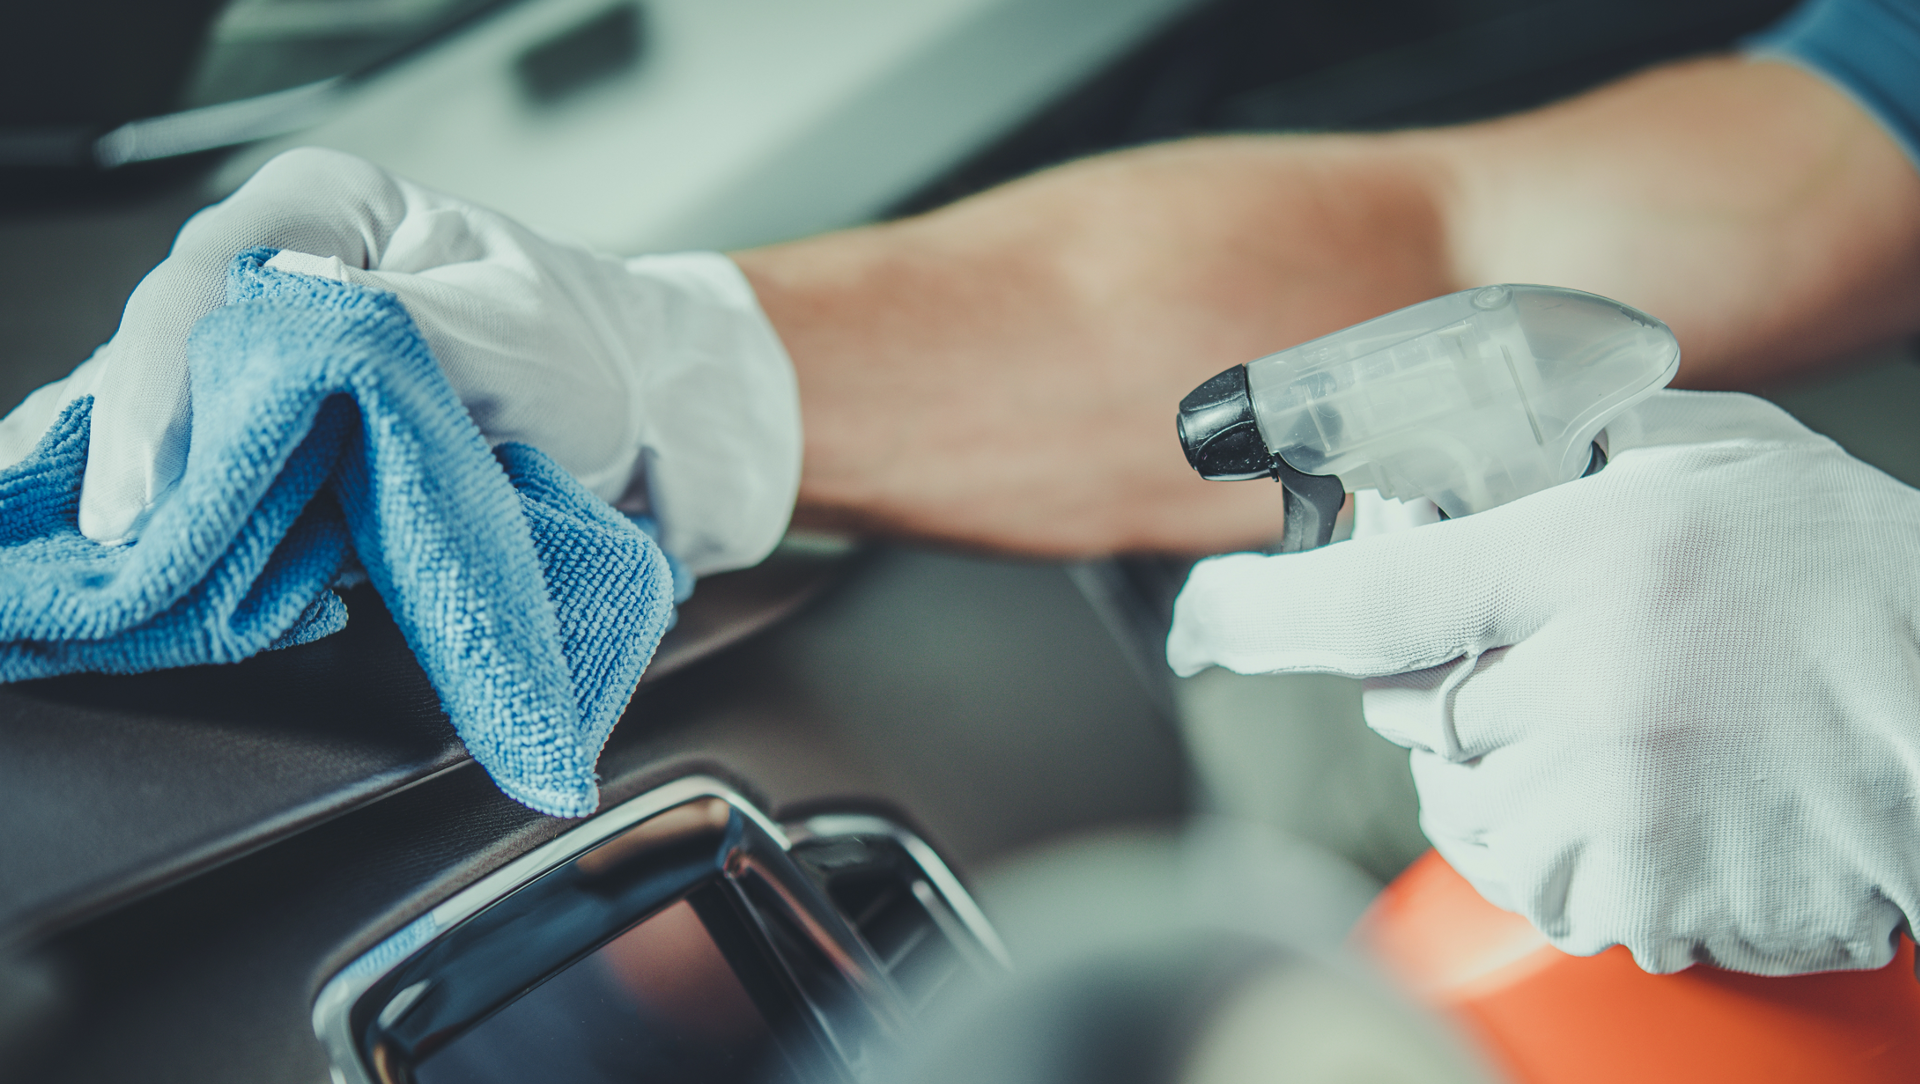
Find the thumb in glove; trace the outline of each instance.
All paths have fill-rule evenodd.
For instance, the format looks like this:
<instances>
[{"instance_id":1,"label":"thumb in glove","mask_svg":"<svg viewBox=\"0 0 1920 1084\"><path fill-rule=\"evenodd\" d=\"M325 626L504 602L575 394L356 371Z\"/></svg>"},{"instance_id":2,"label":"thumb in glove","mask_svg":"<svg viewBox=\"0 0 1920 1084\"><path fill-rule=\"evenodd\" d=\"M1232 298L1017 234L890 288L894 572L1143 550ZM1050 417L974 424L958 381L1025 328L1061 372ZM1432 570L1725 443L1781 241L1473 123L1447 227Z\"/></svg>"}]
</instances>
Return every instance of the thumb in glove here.
<instances>
[{"instance_id":1,"label":"thumb in glove","mask_svg":"<svg viewBox=\"0 0 1920 1084\"><path fill-rule=\"evenodd\" d=\"M80 515L82 533L102 543L129 540L184 468L191 406L184 345L192 325L223 300L226 265L241 250L278 247L275 269L330 277L393 292L408 310L457 393L491 442L519 441L539 447L601 496L658 521L662 545L695 574L752 564L778 542L797 491L800 449L797 394L790 363L743 276L723 255L699 253L621 260L555 241L491 212L395 178L367 162L334 152L306 148L274 158L230 198L190 219L169 256L134 290L117 333L65 381L42 389L0 423L0 466L23 457L66 403L88 393L95 397Z\"/></svg>"},{"instance_id":2,"label":"thumb in glove","mask_svg":"<svg viewBox=\"0 0 1920 1084\"><path fill-rule=\"evenodd\" d=\"M1335 672L1365 679L1368 725L1412 752L1428 838L1492 902L1525 915L1563 950L1583 955L1624 943L1647 970L1670 971L1703 961L1766 975L1882 965L1892 957L1892 936L1920 906L1920 808L1910 801L1920 770L1920 590L1920 494L1854 459L1770 405L1747 396L1662 392L1609 425L1613 462L1600 473L1470 517L1290 556L1228 556L1198 565L1177 604L1168 660L1181 674L1218 664L1242 672Z\"/></svg>"},{"instance_id":3,"label":"thumb in glove","mask_svg":"<svg viewBox=\"0 0 1920 1084\"><path fill-rule=\"evenodd\" d=\"M177 480L185 463L191 407L187 377L186 338L195 323L223 302L226 267L236 253L254 247L292 248L338 258L356 266L377 265L393 229L406 212L406 197L391 178L365 161L332 152L302 149L274 158L230 198L198 213L182 228L168 257L144 278L127 301L118 331L67 379L40 389L0 423L0 466L22 459L68 403L87 394L95 397L79 516L81 532L98 542L126 541L136 534L147 513Z\"/></svg>"}]
</instances>

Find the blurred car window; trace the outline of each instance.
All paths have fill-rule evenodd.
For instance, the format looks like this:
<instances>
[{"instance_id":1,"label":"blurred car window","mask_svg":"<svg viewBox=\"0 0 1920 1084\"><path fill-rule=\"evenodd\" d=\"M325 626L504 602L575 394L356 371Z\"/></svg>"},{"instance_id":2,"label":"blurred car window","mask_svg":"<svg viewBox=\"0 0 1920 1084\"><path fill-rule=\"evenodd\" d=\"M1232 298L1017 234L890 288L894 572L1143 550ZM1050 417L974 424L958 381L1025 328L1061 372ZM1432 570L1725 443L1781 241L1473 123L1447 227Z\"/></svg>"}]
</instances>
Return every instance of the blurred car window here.
<instances>
[{"instance_id":1,"label":"blurred car window","mask_svg":"<svg viewBox=\"0 0 1920 1084\"><path fill-rule=\"evenodd\" d=\"M503 0L231 0L212 22L177 105L189 108L229 102L366 70L470 17L500 4Z\"/></svg>"},{"instance_id":2,"label":"blurred car window","mask_svg":"<svg viewBox=\"0 0 1920 1084\"><path fill-rule=\"evenodd\" d=\"M15 4L0 8L0 167L110 166L217 147L287 131L309 121L338 82L376 70L506 0L76 0L57 4ZM141 140L102 138L133 125L145 125ZM161 125L157 140L154 121L186 115L192 123Z\"/></svg>"}]
</instances>

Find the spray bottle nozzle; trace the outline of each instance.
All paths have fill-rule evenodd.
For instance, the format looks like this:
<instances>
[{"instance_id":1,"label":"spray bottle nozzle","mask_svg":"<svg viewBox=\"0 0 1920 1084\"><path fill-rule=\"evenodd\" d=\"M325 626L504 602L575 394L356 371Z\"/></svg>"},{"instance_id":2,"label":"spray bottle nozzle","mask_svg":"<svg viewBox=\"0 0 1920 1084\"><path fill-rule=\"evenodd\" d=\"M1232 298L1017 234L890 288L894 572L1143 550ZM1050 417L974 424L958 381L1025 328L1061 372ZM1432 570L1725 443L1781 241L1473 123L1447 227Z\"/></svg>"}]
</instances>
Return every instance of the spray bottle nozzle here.
<instances>
[{"instance_id":1,"label":"spray bottle nozzle","mask_svg":"<svg viewBox=\"0 0 1920 1084\"><path fill-rule=\"evenodd\" d=\"M1609 420L1667 383L1678 369L1679 346L1664 323L1598 295L1552 287L1502 284L1435 298L1226 371L1198 386L1179 404L1178 431L1189 462L1205 479L1231 480L1273 476L1286 487L1288 525L1282 550L1324 544L1346 489L1376 489L1387 497L1431 499L1448 517L1471 514L1581 476L1595 463L1596 440Z\"/></svg>"},{"instance_id":2,"label":"spray bottle nozzle","mask_svg":"<svg viewBox=\"0 0 1920 1084\"><path fill-rule=\"evenodd\" d=\"M1207 480L1242 480L1274 476L1276 455L1268 449L1260 435L1249 391L1246 366L1234 366L1199 385L1181 401L1176 423L1188 463Z\"/></svg>"}]
</instances>

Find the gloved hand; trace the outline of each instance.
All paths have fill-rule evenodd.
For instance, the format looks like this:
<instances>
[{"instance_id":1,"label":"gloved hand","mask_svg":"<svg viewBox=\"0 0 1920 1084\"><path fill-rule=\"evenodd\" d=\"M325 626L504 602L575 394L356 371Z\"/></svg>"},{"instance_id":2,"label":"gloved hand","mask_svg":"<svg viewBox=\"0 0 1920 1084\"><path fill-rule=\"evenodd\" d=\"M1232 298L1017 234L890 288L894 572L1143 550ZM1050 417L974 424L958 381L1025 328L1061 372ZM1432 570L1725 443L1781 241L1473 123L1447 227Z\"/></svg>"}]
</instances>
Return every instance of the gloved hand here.
<instances>
[{"instance_id":1,"label":"gloved hand","mask_svg":"<svg viewBox=\"0 0 1920 1084\"><path fill-rule=\"evenodd\" d=\"M187 222L168 257L133 291L116 334L66 380L42 388L0 423L0 466L24 458L68 401L92 393L91 443L80 508L80 530L99 542L129 539L184 467L191 410L184 342L195 321L223 302L226 267L235 253L262 245L283 250L269 266L376 286L395 293L414 319L456 392L491 442L521 441L542 449L599 495L659 521L663 547L696 574L753 564L771 550L783 532L797 492L800 457L798 398L790 362L743 276L725 256L707 252L619 260L552 240L493 213L391 176L371 164L338 152L304 149L277 156L233 195Z\"/></svg>"},{"instance_id":2,"label":"gloved hand","mask_svg":"<svg viewBox=\"0 0 1920 1084\"><path fill-rule=\"evenodd\" d=\"M1168 660L1183 675L1215 663L1243 673L1313 671L1364 677L1367 723L1411 752L1426 834L1490 902L1526 916L1563 951L1584 956L1624 943L1646 971L1671 972L1699 962L1765 975L1880 966L1892 959L1892 934L1920 913L1920 493L1861 463L1766 402L1742 395L1662 392L1610 424L1612 462L1600 473L1470 517L1286 556L1234 555L1199 564L1177 602Z\"/></svg>"}]
</instances>

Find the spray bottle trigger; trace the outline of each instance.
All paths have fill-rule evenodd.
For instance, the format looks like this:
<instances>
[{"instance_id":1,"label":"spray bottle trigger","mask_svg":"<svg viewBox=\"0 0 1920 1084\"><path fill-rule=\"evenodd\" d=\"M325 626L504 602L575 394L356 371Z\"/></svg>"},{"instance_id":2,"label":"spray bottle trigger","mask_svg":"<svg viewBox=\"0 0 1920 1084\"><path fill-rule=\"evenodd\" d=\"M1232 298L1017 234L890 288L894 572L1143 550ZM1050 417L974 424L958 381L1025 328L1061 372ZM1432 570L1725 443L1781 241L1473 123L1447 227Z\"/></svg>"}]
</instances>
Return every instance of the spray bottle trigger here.
<instances>
[{"instance_id":1,"label":"spray bottle trigger","mask_svg":"<svg viewBox=\"0 0 1920 1084\"><path fill-rule=\"evenodd\" d=\"M1331 475L1309 475L1295 470L1282 457L1274 456L1274 477L1283 486L1285 522L1277 552L1286 553L1300 552L1325 546L1331 541L1336 518L1346 498L1345 487L1338 477Z\"/></svg>"}]
</instances>

